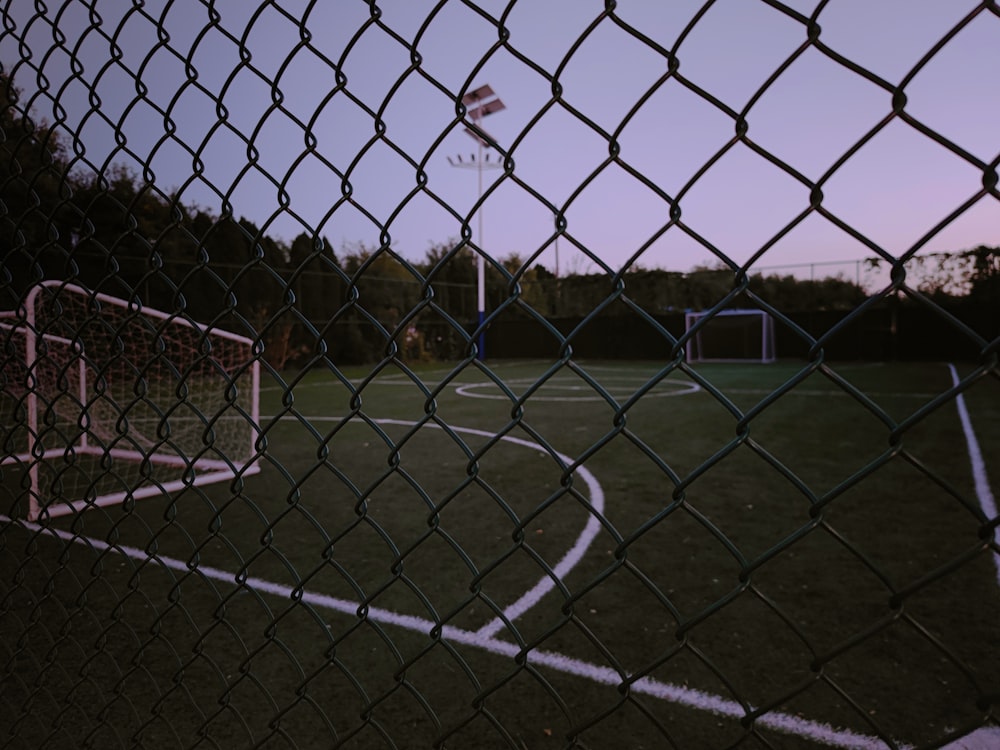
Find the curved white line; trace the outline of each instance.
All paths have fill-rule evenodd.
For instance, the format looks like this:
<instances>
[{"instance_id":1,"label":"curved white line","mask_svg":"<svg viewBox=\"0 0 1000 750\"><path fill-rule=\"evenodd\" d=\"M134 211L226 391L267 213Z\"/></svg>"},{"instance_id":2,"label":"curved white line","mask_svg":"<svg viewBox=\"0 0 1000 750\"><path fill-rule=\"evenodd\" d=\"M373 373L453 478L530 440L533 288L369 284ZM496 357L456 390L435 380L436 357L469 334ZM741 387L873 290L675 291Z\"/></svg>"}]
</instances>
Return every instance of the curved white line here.
<instances>
[{"instance_id":1,"label":"curved white line","mask_svg":"<svg viewBox=\"0 0 1000 750\"><path fill-rule=\"evenodd\" d=\"M510 622L521 616L536 604L556 586L554 578L563 579L578 564L601 529L599 517L603 515L605 507L605 498L602 486L590 470L581 465L573 470L587 486L593 511L589 513L588 521L572 546L552 569L553 575L546 574L531 588L504 609L503 616ZM535 450L546 455L554 455L566 465L573 464L573 458L555 451L551 453L537 443L506 435L499 440ZM505 623L501 617L496 617L477 631L485 637L491 636L503 629ZM388 418L374 418L370 421L379 424L415 427L419 423L414 421ZM472 428L449 426L452 431L494 439L495 433ZM341 417L326 416L306 417L311 422L343 421ZM434 423L425 423L426 428L443 429ZM345 424L364 424L360 421L350 421ZM286 416L281 419L294 419Z\"/></svg>"},{"instance_id":2,"label":"curved white line","mask_svg":"<svg viewBox=\"0 0 1000 750\"><path fill-rule=\"evenodd\" d=\"M643 395L647 398L659 398L686 395L700 391L701 387L696 383L689 381L663 381L660 385L676 385L681 387L676 389L666 390L653 390ZM492 382L477 382L458 385L455 390L456 394L476 399L510 401L508 396L501 394L483 394L474 392L492 386ZM555 396L535 394L531 396L531 401L542 402L586 402L605 401L603 397L593 391L589 396ZM569 385L554 381L550 381L547 385L554 391L574 391L589 390L579 385ZM515 380L505 381L509 385L520 383L535 383L535 380L528 379L521 381ZM632 391L622 394L622 398L632 397ZM620 398L612 392L616 389L612 388L608 390L614 398Z\"/></svg>"},{"instance_id":3,"label":"curved white line","mask_svg":"<svg viewBox=\"0 0 1000 750\"><path fill-rule=\"evenodd\" d=\"M562 580L578 564L601 529L599 517L603 515L605 504L603 489L594 475L586 467L579 465L574 471L585 483L589 492L592 511L584 528L572 546L552 569L552 575L546 574L531 588L503 610L503 617L512 622L523 615L556 587L555 578ZM488 638L494 635L506 626L502 617L496 617L478 630L477 635ZM501 437L501 441L508 442L550 455L546 449L534 442L506 435ZM496 437L494 433L477 429L449 426L452 431L490 438ZM415 426L417 422L391 419L373 419L377 424L393 424L403 426ZM554 455L566 465L572 464L574 459L553 450ZM428 424L424 426L441 429L438 425Z\"/></svg>"}]
</instances>

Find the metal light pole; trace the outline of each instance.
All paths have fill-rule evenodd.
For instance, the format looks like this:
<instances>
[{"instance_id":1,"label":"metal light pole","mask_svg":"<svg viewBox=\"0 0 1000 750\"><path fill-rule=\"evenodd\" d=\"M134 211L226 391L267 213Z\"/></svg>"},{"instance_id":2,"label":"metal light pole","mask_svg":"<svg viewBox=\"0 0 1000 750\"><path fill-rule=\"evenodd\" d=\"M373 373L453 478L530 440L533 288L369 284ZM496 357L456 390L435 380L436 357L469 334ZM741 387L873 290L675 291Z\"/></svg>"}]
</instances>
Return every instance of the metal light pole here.
<instances>
[{"instance_id":1,"label":"metal light pole","mask_svg":"<svg viewBox=\"0 0 1000 750\"><path fill-rule=\"evenodd\" d=\"M481 133L481 118L505 108L504 104L496 95L490 86L486 84L463 96L462 103L466 106L468 114ZM477 359L485 360L485 333L483 326L485 319L485 265L483 231L483 208L480 204L478 211L478 245L479 249L477 269L477 298L479 335ZM487 154L484 158L484 150L491 146L478 132L466 127L464 131L477 141L478 157L472 155L469 162L463 161L461 156L447 158L452 167L476 169L478 174L478 200L481 201L483 189L483 170L499 168L503 165L498 159L491 160Z\"/></svg>"}]
</instances>

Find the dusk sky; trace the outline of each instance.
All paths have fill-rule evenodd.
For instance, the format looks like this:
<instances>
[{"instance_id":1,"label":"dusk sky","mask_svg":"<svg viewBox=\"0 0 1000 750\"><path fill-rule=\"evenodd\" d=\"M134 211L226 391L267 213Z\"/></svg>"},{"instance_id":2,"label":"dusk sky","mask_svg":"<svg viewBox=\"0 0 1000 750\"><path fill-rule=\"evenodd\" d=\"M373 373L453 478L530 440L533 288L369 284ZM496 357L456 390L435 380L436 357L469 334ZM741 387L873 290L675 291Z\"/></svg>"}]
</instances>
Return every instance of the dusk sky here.
<instances>
[{"instance_id":1,"label":"dusk sky","mask_svg":"<svg viewBox=\"0 0 1000 750\"><path fill-rule=\"evenodd\" d=\"M91 164L117 162L149 173L163 192L182 187L182 200L220 212L222 199L206 183L226 194L237 217L244 216L284 240L316 229L337 247L361 242L376 248L383 224L397 252L418 261L430 245L460 236L462 222L440 205L447 204L475 230L476 171L451 167L448 157L472 155L477 146L454 114L461 93L488 83L507 105L482 123L515 166L512 175L566 214L567 235L558 241L562 273L598 270L579 245L616 270L668 224L671 205L632 170L672 200L681 195L681 222L738 263L744 263L809 206L809 188L742 144L736 144L690 186L690 179L735 136L734 117L672 78L660 82L669 65L659 48L676 52L681 76L739 113L773 73L807 41L806 19L821 4L814 0L788 1L784 12L761 0L623 0L588 32L606 8L595 0L449 1L389 0L379 3L381 25L370 24L372 7L361 0L253 2L245 0L148 0L140 13L124 1L96 2L95 14L82 2L69 0L38 16L31 2L8 4L0 60L27 96L48 87L33 103L35 115L75 133ZM983 171L897 118L824 181L823 206L893 256L905 253L946 217L983 189ZM747 137L813 182L820 180L846 151L892 111L891 93L810 47L759 96L747 113ZM996 164L1000 150L1000 17L987 10L977 15L906 83L906 113L985 164ZM981 4L973 0L830 0L818 14L821 43L895 87L905 80L928 50ZM494 256L535 254L551 270L556 264L552 209L499 170L486 170L485 249ZM766 250L756 267L871 257L873 251L814 213ZM920 247L922 253L1000 244L1000 201L988 193ZM716 258L676 225L650 244L637 261L641 266L686 270ZM374 120L347 93L382 115L386 139L377 138ZM389 142L426 170L426 189L418 189L417 171ZM608 163L610 135L617 137L619 163ZM26 48L45 80L31 66L16 66ZM359 207L342 201L345 178ZM162 43L152 19L160 18L170 42ZM121 64L114 63L110 36L121 48ZM563 99L553 103L553 78L557 76ZM421 63L415 71L408 44L415 44ZM686 25L706 6L706 12L682 39ZM501 22L511 50L498 45ZM72 77L70 52L82 72ZM66 36L61 47L51 51L54 37ZM288 192L284 211L278 183ZM305 45L297 21L310 32ZM204 164L199 178L193 151Z\"/></svg>"}]
</instances>

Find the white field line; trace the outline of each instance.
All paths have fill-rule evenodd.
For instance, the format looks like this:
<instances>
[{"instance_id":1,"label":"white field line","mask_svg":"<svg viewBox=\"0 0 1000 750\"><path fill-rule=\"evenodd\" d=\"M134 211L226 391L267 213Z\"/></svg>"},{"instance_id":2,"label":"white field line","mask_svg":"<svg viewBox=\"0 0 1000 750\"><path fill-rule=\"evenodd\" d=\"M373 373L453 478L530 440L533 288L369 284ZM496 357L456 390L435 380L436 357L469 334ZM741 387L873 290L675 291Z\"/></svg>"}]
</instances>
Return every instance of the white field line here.
<instances>
[{"instance_id":1,"label":"white field line","mask_svg":"<svg viewBox=\"0 0 1000 750\"><path fill-rule=\"evenodd\" d=\"M361 607L358 603L308 591L295 592L291 587L250 576L240 585L235 574L209 566L195 565L171 557L149 554L142 549L120 544L112 545L100 540L33 523L20 521L24 528L103 551L110 551L144 563L153 563L168 569L194 574L228 584L233 584L272 595L288 602L298 599L315 607L420 633L434 639L431 633L440 626L432 620L376 607ZM884 750L886 744L878 738L832 727L827 724L773 711L756 719L758 725L811 740L824 745L849 750ZM689 708L736 719L745 716L744 708L738 702L698 690L644 677L631 683L630 692L664 700ZM617 688L626 677L613 669L542 649L532 649L525 654L526 662ZM440 636L452 642L480 648L492 654L513 659L523 651L519 646L481 633L444 625ZM11 523L12 519L0 515L0 522ZM911 746L900 746L905 750Z\"/></svg>"},{"instance_id":2,"label":"white field line","mask_svg":"<svg viewBox=\"0 0 1000 750\"><path fill-rule=\"evenodd\" d=\"M595 512L589 513L587 522L572 546L552 569L552 575L543 575L536 584L503 610L503 615L509 622L519 618L556 587L555 579L563 580L581 560L601 529L599 517L604 515L605 499L603 488L590 470L581 465L573 471L587 486L590 503ZM483 637L491 637L505 627L503 619L497 616L478 631ZM502 436L501 441L529 448L549 456L548 451L536 443L509 436ZM494 433L477 429L449 426L452 431L493 439ZM372 419L378 424L415 427L416 422L396 419ZM305 417L309 422L340 421L338 417ZM554 451L555 456L565 465L572 464L573 458ZM428 428L441 429L435 424L426 424ZM346 424L363 424L359 420Z\"/></svg>"},{"instance_id":3,"label":"white field line","mask_svg":"<svg viewBox=\"0 0 1000 750\"><path fill-rule=\"evenodd\" d=\"M997 506L988 479L985 461L973 429L970 416L962 392L956 395L955 403L965 438L972 469L975 491L981 508L987 519L992 520L997 516ZM948 363L953 385L957 386L961 382L954 364ZM992 557L997 571L997 581L1000 586L1000 554L994 553ZM993 537L995 543L1000 542L1000 529L995 529Z\"/></svg>"},{"instance_id":4,"label":"white field line","mask_svg":"<svg viewBox=\"0 0 1000 750\"><path fill-rule=\"evenodd\" d=\"M544 389L531 397L531 402L603 402L604 398L579 379L555 378L546 382ZM702 390L698 384L687 380L679 381L662 381L661 385L677 386L677 388L652 390L645 394L644 398L659 398L685 395ZM488 381L476 381L478 382L458 385L455 390L456 394L471 398L508 401L507 395L492 393L477 393L476 391L489 388L495 384ZM641 378L616 377L603 380L602 384L613 398L628 399L633 395L634 390L622 390L628 386L615 387L612 383L634 382L643 383L648 382ZM536 379L525 378L505 380L507 386L518 385L530 385L536 383ZM561 396L548 395L547 391L570 393L580 392L585 395Z\"/></svg>"}]
</instances>

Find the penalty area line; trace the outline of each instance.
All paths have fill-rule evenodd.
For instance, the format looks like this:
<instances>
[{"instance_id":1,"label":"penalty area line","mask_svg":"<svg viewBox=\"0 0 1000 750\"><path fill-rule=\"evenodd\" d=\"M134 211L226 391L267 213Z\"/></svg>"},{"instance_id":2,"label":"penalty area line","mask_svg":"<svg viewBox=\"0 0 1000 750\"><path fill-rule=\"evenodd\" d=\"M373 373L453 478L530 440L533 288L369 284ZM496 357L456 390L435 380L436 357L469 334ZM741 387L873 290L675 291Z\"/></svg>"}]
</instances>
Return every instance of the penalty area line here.
<instances>
[{"instance_id":1,"label":"penalty area line","mask_svg":"<svg viewBox=\"0 0 1000 750\"><path fill-rule=\"evenodd\" d=\"M395 612L289 586L250 576L240 581L236 574L209 566L195 565L169 556L152 555L141 549L127 545L115 544L27 521L18 521L0 514L0 522L17 524L29 530L100 551L119 554L142 563L151 563L170 569L265 593L289 602L301 602L342 614L419 633L436 641L440 638L478 648L494 655L522 661L530 666L540 666L617 688L627 681L618 670L542 649L532 649L526 652L518 645L483 633L440 624L427 618ZM828 746L850 750L877 750L886 746L881 739L780 712L771 712L756 718L755 724L787 734L799 736ZM629 692L663 700L689 708L739 720L747 714L739 702L692 688L679 686L648 677L643 677L629 683Z\"/></svg>"}]
</instances>

